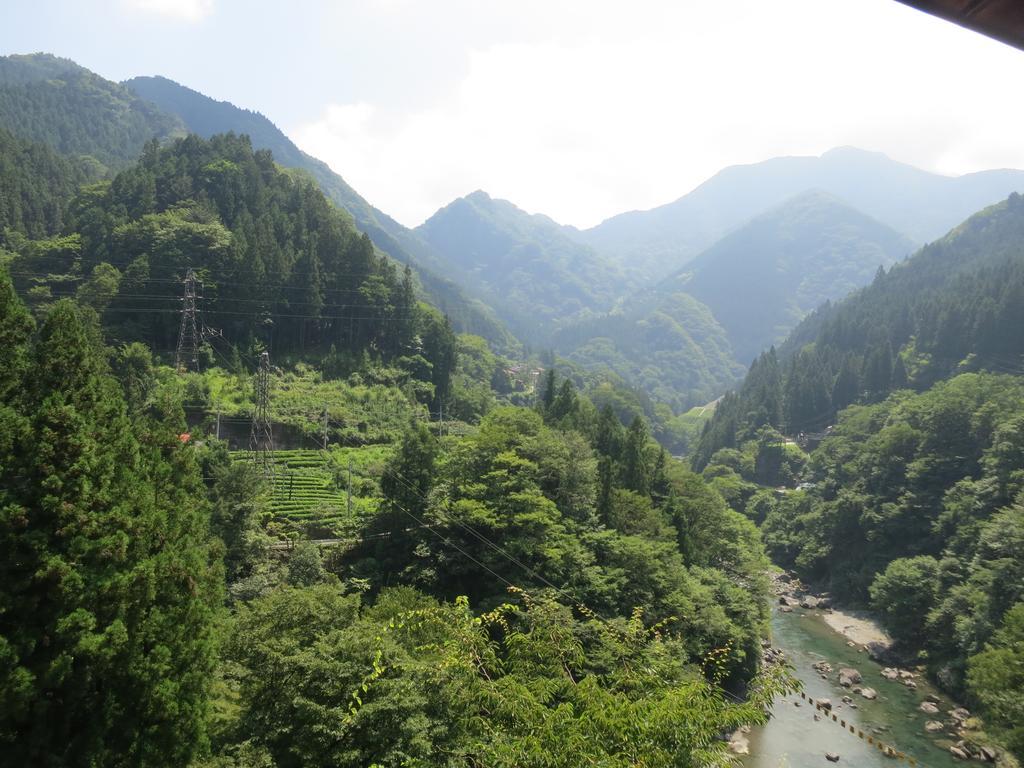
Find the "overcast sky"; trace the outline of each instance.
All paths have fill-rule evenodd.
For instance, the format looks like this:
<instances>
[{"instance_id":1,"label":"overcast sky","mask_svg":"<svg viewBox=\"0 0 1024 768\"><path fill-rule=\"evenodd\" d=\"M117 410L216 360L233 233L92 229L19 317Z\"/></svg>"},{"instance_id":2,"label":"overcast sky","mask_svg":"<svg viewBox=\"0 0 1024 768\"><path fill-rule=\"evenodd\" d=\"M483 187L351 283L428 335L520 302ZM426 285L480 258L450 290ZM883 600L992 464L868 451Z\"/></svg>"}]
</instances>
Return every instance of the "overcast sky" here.
<instances>
[{"instance_id":1,"label":"overcast sky","mask_svg":"<svg viewBox=\"0 0 1024 768\"><path fill-rule=\"evenodd\" d=\"M0 53L46 51L68 57L112 80L158 73L210 95L264 113L306 151L326 161L371 202L411 227L454 198L478 189L583 228L624 210L650 208L677 198L723 167L786 154L817 154L838 145L856 145L937 172L955 174L995 167L1024 167L1024 53L887 0L664 0L660 2L583 0L311 0L0 0Z\"/></svg>"}]
</instances>

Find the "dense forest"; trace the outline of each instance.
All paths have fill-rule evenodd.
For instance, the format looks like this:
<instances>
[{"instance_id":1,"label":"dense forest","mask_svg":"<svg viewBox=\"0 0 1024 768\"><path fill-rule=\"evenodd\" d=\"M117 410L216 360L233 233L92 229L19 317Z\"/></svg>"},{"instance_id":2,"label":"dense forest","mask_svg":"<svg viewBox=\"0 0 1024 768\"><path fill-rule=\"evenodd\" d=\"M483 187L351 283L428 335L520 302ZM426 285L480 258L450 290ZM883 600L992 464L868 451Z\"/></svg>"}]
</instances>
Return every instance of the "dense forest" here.
<instances>
[{"instance_id":1,"label":"dense forest","mask_svg":"<svg viewBox=\"0 0 1024 768\"><path fill-rule=\"evenodd\" d=\"M135 161L146 142L152 139L184 135L184 126L177 117L163 112L125 87L106 80L69 60L45 54L0 57L0 124L20 138L45 143L61 154L89 159L95 174L122 168Z\"/></svg>"},{"instance_id":2,"label":"dense forest","mask_svg":"<svg viewBox=\"0 0 1024 768\"><path fill-rule=\"evenodd\" d=\"M985 370L1019 373L1024 349L1020 335L1009 330L1019 326L1024 310L1024 266L1021 261L1021 237L1024 232L1024 199L1016 193L1003 202L976 214L946 236L889 270L879 269L872 284L838 304L827 304L813 313L796 328L777 353L773 348L756 359L740 389L722 400L693 458L701 469L719 448L734 448L766 424L792 436L800 432L819 432L833 422L836 412L853 403L879 401L895 390L906 388L921 390L960 371Z\"/></svg>"},{"instance_id":3,"label":"dense forest","mask_svg":"<svg viewBox=\"0 0 1024 768\"><path fill-rule=\"evenodd\" d=\"M137 165L120 173L109 183L86 188L71 204L66 227L56 236L40 240L7 239L16 256L9 262L19 287L39 310L54 299L72 294L84 298L102 315L111 335L123 341L140 341L160 353L173 350L178 334L182 280L191 268L203 284L203 321L224 344L220 354L233 347L248 355L265 347L280 356L335 352L354 360L367 353L403 366L434 384L439 398L446 394L454 356L454 336L444 316L417 301L408 267L404 275L352 226L346 216L330 205L313 183L280 171L267 151L254 152L247 139L228 135L205 141L194 136L176 140L164 149L150 142Z\"/></svg>"},{"instance_id":4,"label":"dense forest","mask_svg":"<svg viewBox=\"0 0 1024 768\"><path fill-rule=\"evenodd\" d=\"M188 130L204 138L231 132L248 136L254 148L270 150L278 164L308 172L331 201L351 214L359 229L370 236L376 246L401 263L410 265L431 302L447 315L456 331L482 336L503 352L515 352L520 345L488 306L467 296L461 286L449 276L444 257L414 233L371 205L339 175L323 162L303 152L265 116L236 106L228 102L217 101L163 77L135 77L122 84L139 96L181 119Z\"/></svg>"},{"instance_id":5,"label":"dense forest","mask_svg":"<svg viewBox=\"0 0 1024 768\"><path fill-rule=\"evenodd\" d=\"M764 718L763 708L786 681L783 671L759 666L766 611L765 561L756 529L701 481L654 446L641 419L624 428L609 408L599 412L567 382L549 376L538 408L494 409L471 436L439 441L420 424L400 436L380 478L381 503L351 546L322 557L315 545L299 543L285 560L275 555L268 528L268 490L251 462L233 461L217 440L179 441L184 422L180 385L157 372L145 349L104 347L94 310L64 298L48 308L38 331L6 276L0 286L5 361L3 471L0 645L5 661L0 685L9 704L0 718L5 753L23 764L71 765L160 763L165 765L452 764L521 765L575 764L581 753L610 765L630 765L640 753L649 765L704 764L724 751L721 730ZM743 704L729 702L720 688L747 683ZM594 727L565 729L566 717Z\"/></svg>"}]
</instances>

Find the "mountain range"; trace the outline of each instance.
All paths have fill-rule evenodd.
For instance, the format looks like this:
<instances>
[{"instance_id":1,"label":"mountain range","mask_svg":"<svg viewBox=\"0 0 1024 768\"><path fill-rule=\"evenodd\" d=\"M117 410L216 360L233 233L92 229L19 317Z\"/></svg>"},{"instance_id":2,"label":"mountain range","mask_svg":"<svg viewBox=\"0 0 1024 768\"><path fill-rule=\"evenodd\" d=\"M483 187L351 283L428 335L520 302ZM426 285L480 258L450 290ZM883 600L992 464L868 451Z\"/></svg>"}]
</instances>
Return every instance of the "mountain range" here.
<instances>
[{"instance_id":1,"label":"mountain range","mask_svg":"<svg viewBox=\"0 0 1024 768\"><path fill-rule=\"evenodd\" d=\"M652 282L678 269L737 226L794 196L812 189L829 193L921 244L938 238L976 211L1024 188L1024 172L1017 170L990 170L954 177L935 174L892 160L883 154L842 146L817 157L780 157L753 164L727 167L681 198L652 210L628 212L613 217L583 232L567 228L569 235L634 268L640 279Z\"/></svg>"},{"instance_id":2,"label":"mountain range","mask_svg":"<svg viewBox=\"0 0 1024 768\"><path fill-rule=\"evenodd\" d=\"M248 135L255 149L269 149L278 164L308 175L378 248L398 262L413 266L424 296L448 315L455 330L484 336L497 350L515 353L521 341L533 348L550 348L581 370L611 373L678 409L712 399L737 381L743 367L763 349L779 341L821 302L834 300L867 283L878 268L895 264L921 243L936 239L975 211L1024 188L1024 172L1001 169L948 178L848 146L815 157L785 157L725 169L676 201L651 210L623 213L585 231L569 227L478 191L449 203L416 229L408 229L375 207L326 164L303 152L265 116L209 97L163 77L136 77L119 84L107 80L66 59L37 55L0 57L0 125L16 137L46 144L78 164L82 178L103 178L134 161L152 137L165 142L191 132L206 137L228 132Z\"/></svg>"}]
</instances>

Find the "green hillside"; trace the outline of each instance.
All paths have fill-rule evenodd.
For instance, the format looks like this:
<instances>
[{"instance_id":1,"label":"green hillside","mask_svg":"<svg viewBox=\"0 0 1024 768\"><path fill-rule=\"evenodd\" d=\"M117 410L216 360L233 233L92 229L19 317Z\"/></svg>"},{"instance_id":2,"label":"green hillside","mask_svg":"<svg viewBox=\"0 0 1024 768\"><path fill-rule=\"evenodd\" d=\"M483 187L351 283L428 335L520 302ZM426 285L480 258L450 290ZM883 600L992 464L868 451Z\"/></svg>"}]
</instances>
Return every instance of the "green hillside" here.
<instances>
[{"instance_id":1,"label":"green hillside","mask_svg":"<svg viewBox=\"0 0 1024 768\"><path fill-rule=\"evenodd\" d=\"M459 284L448 275L444 258L412 232L372 206L325 163L303 152L265 116L224 101L217 101L164 77L135 77L122 84L142 98L181 119L189 131L208 138L216 134L231 132L248 135L255 149L270 149L276 162L286 167L304 170L312 176L328 198L351 214L358 228L369 235L375 245L400 262L411 265L430 300L447 315L458 331L483 336L502 351L512 351L519 345L489 307L466 296Z\"/></svg>"},{"instance_id":2,"label":"green hillside","mask_svg":"<svg viewBox=\"0 0 1024 768\"><path fill-rule=\"evenodd\" d=\"M0 124L16 136L49 145L60 154L92 158L98 172L122 169L138 158L146 142L154 138L163 139L184 135L185 127L181 120L141 98L128 88L106 80L67 59L61 59L48 54L0 56Z\"/></svg>"},{"instance_id":3,"label":"green hillside","mask_svg":"<svg viewBox=\"0 0 1024 768\"><path fill-rule=\"evenodd\" d=\"M442 208L415 231L446 258L448 272L456 275L478 296L492 306L517 334L536 343L543 343L557 324L581 313L607 310L632 284L627 271L613 266L591 249L568 238L561 227L547 217L528 214L506 201L493 199L479 190Z\"/></svg>"},{"instance_id":4,"label":"green hillside","mask_svg":"<svg viewBox=\"0 0 1024 768\"><path fill-rule=\"evenodd\" d=\"M780 344L805 315L826 301L838 299L869 282L880 266L888 267L914 250L909 239L827 194L809 191L758 217L728 235L658 286L658 292L685 291L705 304L726 331L737 359L745 365L771 344Z\"/></svg>"},{"instance_id":5,"label":"green hillside","mask_svg":"<svg viewBox=\"0 0 1024 768\"><path fill-rule=\"evenodd\" d=\"M1017 194L973 216L947 235L886 272L880 271L872 283L839 303L824 306L804 320L781 347L782 360L776 363L774 350L755 361L739 393L723 399L694 459L702 466L718 448L733 446L767 423L792 435L800 431L818 431L832 422L837 411L855 402L883 400L892 390L908 387L920 390L959 372L975 370L1022 371L1023 337L1008 330L1019 327L1024 315L1024 198Z\"/></svg>"},{"instance_id":6,"label":"green hillside","mask_svg":"<svg viewBox=\"0 0 1024 768\"><path fill-rule=\"evenodd\" d=\"M275 165L269 151L254 151L246 138L228 135L206 141L192 135L162 148L148 144L139 163L117 175L110 183L85 189L74 203L74 215L57 238L17 243L11 270L39 313L61 296L75 295L92 304L118 339L141 341L165 355L174 349L179 330L182 281L188 268L194 269L203 283L202 324L216 330L209 352L233 366L231 346L250 356L260 347L271 347L277 356L328 358L337 369L355 368L365 355L404 367L408 375L430 384L430 399L446 397L454 362L454 336L448 323L436 310L416 300L410 272L400 273L307 178L295 178Z\"/></svg>"},{"instance_id":7,"label":"green hillside","mask_svg":"<svg viewBox=\"0 0 1024 768\"><path fill-rule=\"evenodd\" d=\"M0 126L0 232L9 229L33 237L41 237L61 232L69 204L81 185L91 180L90 166L84 162L63 157L44 144L18 139Z\"/></svg>"},{"instance_id":8,"label":"green hillside","mask_svg":"<svg viewBox=\"0 0 1024 768\"><path fill-rule=\"evenodd\" d=\"M638 301L626 310L567 324L555 333L552 342L556 350L571 362L598 375L611 371L660 402L668 404L677 411L685 411L694 405L708 402L739 379L743 369L735 360L727 335L706 306L687 294L680 292L660 297L645 306Z\"/></svg>"}]
</instances>

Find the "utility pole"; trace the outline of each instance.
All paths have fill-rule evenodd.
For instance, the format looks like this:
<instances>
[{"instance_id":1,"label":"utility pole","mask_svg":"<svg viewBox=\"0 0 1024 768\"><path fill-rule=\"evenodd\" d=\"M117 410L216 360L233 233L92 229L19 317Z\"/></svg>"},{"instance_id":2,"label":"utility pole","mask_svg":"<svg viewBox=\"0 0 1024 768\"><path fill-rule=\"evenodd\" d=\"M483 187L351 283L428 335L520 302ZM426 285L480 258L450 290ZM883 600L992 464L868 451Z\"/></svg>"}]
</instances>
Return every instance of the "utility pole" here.
<instances>
[{"instance_id":1,"label":"utility pole","mask_svg":"<svg viewBox=\"0 0 1024 768\"><path fill-rule=\"evenodd\" d=\"M322 436L322 450L326 452L328 445L328 435L329 415L328 408L325 404L323 411Z\"/></svg>"},{"instance_id":2,"label":"utility pole","mask_svg":"<svg viewBox=\"0 0 1024 768\"><path fill-rule=\"evenodd\" d=\"M218 403L216 415L216 438L219 440L221 436L221 408Z\"/></svg>"},{"instance_id":3,"label":"utility pole","mask_svg":"<svg viewBox=\"0 0 1024 768\"><path fill-rule=\"evenodd\" d=\"M349 455L348 464L347 500L347 509L350 521L352 517L352 482L353 460Z\"/></svg>"},{"instance_id":4,"label":"utility pole","mask_svg":"<svg viewBox=\"0 0 1024 768\"><path fill-rule=\"evenodd\" d=\"M175 368L180 373L198 370L198 357L199 335L197 328L197 287L198 281L193 269L189 267L184 280L184 294L182 300L182 314L178 337L176 352Z\"/></svg>"},{"instance_id":5,"label":"utility pole","mask_svg":"<svg viewBox=\"0 0 1024 768\"><path fill-rule=\"evenodd\" d=\"M256 375L255 388L255 408L252 421L250 441L250 450L253 454L254 461L261 470L264 477L272 480L274 473L274 448L272 430L269 415L269 391L270 361L268 352L262 352L259 361L259 368Z\"/></svg>"}]
</instances>

